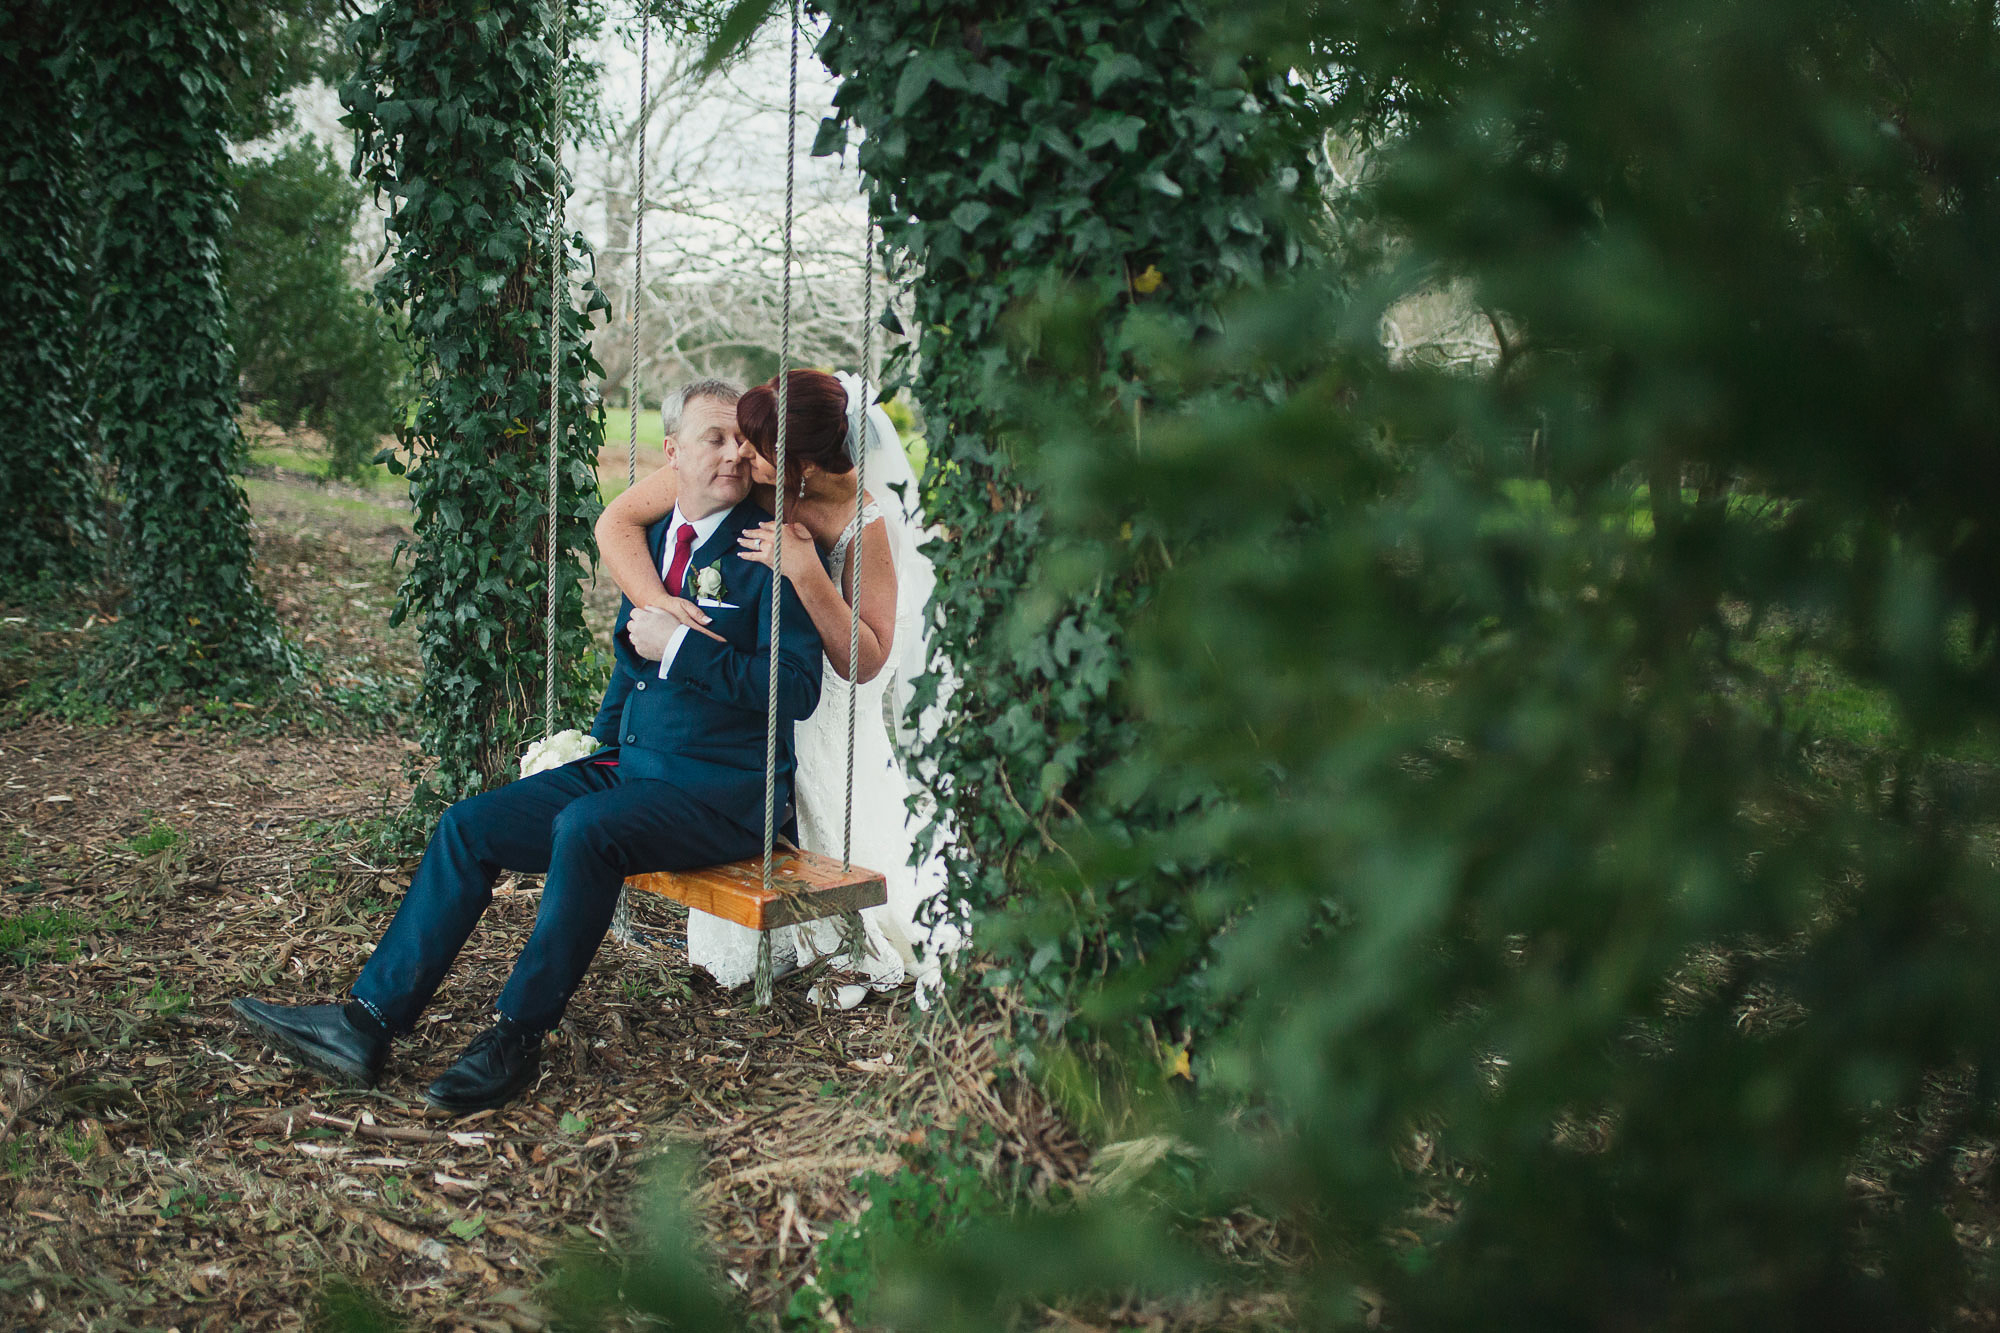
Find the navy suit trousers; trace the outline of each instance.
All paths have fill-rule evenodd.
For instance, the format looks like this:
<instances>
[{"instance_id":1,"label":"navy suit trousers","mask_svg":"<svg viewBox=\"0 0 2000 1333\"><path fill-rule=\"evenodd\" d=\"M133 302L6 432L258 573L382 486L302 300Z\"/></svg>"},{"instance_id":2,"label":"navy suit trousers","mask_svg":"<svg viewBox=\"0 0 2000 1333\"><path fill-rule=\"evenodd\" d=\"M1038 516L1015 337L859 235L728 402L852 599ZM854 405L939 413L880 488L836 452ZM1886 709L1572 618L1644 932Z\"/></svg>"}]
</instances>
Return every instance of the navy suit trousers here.
<instances>
[{"instance_id":1,"label":"navy suit trousers","mask_svg":"<svg viewBox=\"0 0 2000 1333\"><path fill-rule=\"evenodd\" d=\"M351 991L394 1032L407 1033L448 972L492 897L492 887L502 870L547 875L537 921L497 1003L500 1014L533 1031L555 1027L607 932L622 882L628 874L701 867L761 854L762 834L742 827L670 782L652 779L621 780L614 750L503 786L451 806L441 818L407 894Z\"/></svg>"}]
</instances>

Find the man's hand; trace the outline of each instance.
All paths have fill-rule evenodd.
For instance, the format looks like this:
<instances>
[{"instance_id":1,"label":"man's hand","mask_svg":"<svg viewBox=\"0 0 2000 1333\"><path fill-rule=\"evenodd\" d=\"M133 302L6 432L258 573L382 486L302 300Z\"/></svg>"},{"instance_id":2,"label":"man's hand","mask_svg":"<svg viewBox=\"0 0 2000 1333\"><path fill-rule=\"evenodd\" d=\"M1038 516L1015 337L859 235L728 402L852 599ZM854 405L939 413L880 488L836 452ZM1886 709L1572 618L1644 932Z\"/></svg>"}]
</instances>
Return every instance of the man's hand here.
<instances>
[{"instance_id":1,"label":"man's hand","mask_svg":"<svg viewBox=\"0 0 2000 1333\"><path fill-rule=\"evenodd\" d=\"M670 598L664 606L642 606L635 609L628 623L627 632L634 649L642 658L652 661L662 660L677 629L684 626L722 642L726 642L721 635L706 627L710 618L695 603L679 598Z\"/></svg>"},{"instance_id":2,"label":"man's hand","mask_svg":"<svg viewBox=\"0 0 2000 1333\"><path fill-rule=\"evenodd\" d=\"M680 622L656 608L640 607L635 609L628 623L627 632L634 649L640 657L650 661L658 661L663 658L676 630L680 628Z\"/></svg>"}]
</instances>

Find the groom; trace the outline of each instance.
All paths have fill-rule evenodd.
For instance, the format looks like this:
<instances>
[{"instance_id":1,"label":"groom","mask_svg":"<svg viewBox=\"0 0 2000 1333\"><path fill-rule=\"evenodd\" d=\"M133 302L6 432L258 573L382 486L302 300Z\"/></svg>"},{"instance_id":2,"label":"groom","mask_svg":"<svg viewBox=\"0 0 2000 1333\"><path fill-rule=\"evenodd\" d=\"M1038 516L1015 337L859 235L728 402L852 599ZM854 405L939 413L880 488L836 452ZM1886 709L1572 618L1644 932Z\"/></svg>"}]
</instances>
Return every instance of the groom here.
<instances>
[{"instance_id":1,"label":"groom","mask_svg":"<svg viewBox=\"0 0 2000 1333\"><path fill-rule=\"evenodd\" d=\"M533 1082L539 1068L542 1035L556 1025L608 928L621 882L630 873L684 869L741 859L761 852L770 641L770 568L738 558L738 535L769 517L749 499L751 448L736 430L737 386L711 379L686 386L664 403L667 461L678 475L678 506L647 534L668 591L701 602L708 624L690 629L656 610L623 603L614 632L616 663L592 732L609 749L457 803L444 812L397 914L343 1004L283 1006L243 997L231 1007L276 1045L316 1068L373 1086L393 1036L409 1033L475 927L502 869L547 875L536 923L497 1002L498 1018L426 1092L430 1105L459 1114L504 1104ZM775 800L781 812L791 800L792 723L810 714L818 699L823 659L817 633L789 585L782 589Z\"/></svg>"}]
</instances>

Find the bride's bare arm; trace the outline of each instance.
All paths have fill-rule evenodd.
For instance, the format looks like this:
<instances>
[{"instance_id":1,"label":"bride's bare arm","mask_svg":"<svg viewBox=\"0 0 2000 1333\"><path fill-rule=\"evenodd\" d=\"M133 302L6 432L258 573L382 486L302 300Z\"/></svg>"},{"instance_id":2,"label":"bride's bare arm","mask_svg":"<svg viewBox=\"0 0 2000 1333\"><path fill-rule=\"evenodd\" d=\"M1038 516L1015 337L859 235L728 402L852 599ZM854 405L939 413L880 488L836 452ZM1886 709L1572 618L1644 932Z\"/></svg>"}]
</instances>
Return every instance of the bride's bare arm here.
<instances>
[{"instance_id":1,"label":"bride's bare arm","mask_svg":"<svg viewBox=\"0 0 2000 1333\"><path fill-rule=\"evenodd\" d=\"M677 499L677 475L671 467L662 467L627 489L606 506L595 526L601 564L635 607L665 607L671 599L652 560L646 537L647 528L672 512Z\"/></svg>"},{"instance_id":2,"label":"bride's bare arm","mask_svg":"<svg viewBox=\"0 0 2000 1333\"><path fill-rule=\"evenodd\" d=\"M634 647L663 644L675 623L720 641L722 637L707 627L708 617L694 602L668 595L646 541L646 528L673 512L677 497L677 476L671 468L663 467L626 490L606 507L595 526L601 563L634 606L633 629L640 631ZM644 623L657 612L666 618L664 626Z\"/></svg>"},{"instance_id":3,"label":"bride's bare arm","mask_svg":"<svg viewBox=\"0 0 2000 1333\"><path fill-rule=\"evenodd\" d=\"M807 529L798 524L788 524L785 548L786 574L813 622L829 665L843 678L848 675L849 659L851 574L844 589L836 586L820 562ZM897 604L897 579L885 520L877 519L864 528L860 543L861 594L859 640L859 681L870 681L882 670L893 647ZM766 523L743 534L743 557L771 565L768 543L774 524Z\"/></svg>"}]
</instances>

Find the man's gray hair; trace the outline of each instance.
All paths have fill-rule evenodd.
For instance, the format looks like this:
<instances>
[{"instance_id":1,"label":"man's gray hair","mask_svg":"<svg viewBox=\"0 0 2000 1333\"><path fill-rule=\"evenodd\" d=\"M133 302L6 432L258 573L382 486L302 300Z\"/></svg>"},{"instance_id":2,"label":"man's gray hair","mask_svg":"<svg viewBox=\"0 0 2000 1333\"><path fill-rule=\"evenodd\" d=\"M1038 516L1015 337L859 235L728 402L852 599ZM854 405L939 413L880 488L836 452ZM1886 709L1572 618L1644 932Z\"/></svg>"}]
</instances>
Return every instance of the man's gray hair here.
<instances>
[{"instance_id":1,"label":"man's gray hair","mask_svg":"<svg viewBox=\"0 0 2000 1333\"><path fill-rule=\"evenodd\" d=\"M681 419L688 402L696 398L709 398L733 406L746 391L743 386L732 380L721 378L702 378L690 382L667 394L663 400L661 410L663 434L667 436L677 435Z\"/></svg>"}]
</instances>

